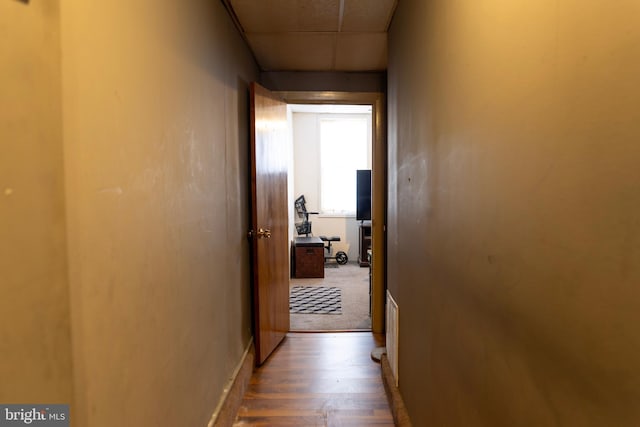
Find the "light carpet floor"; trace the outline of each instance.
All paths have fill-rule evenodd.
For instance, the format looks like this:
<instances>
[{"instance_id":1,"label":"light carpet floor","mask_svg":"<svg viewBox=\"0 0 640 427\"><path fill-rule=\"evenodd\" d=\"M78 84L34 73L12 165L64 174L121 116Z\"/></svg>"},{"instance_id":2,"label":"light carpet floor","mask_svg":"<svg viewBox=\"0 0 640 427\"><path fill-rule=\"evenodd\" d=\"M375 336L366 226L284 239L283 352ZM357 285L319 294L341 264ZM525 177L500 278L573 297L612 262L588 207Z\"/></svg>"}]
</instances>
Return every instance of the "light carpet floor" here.
<instances>
[{"instance_id":1,"label":"light carpet floor","mask_svg":"<svg viewBox=\"0 0 640 427\"><path fill-rule=\"evenodd\" d=\"M342 314L335 315L317 314L290 314L290 331L357 330L371 330L371 319L369 313L369 268L360 267L355 261L342 266L325 268L325 278L307 278L303 279L295 278L290 279L290 289L296 286L312 286L335 287L340 288L342 293Z\"/></svg>"}]
</instances>

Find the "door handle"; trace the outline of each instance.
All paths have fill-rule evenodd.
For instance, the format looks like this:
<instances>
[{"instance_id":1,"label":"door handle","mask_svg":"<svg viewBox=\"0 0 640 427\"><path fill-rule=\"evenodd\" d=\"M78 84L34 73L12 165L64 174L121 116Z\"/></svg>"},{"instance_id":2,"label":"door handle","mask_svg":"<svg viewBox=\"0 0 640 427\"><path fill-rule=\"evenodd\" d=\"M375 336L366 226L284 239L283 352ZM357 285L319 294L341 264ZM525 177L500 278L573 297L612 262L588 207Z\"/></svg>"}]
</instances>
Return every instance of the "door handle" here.
<instances>
[{"instance_id":1,"label":"door handle","mask_svg":"<svg viewBox=\"0 0 640 427\"><path fill-rule=\"evenodd\" d=\"M260 228L257 232L255 230L251 230L248 234L250 238L252 237L263 238L267 238L267 239L271 237L271 230L267 229Z\"/></svg>"},{"instance_id":2,"label":"door handle","mask_svg":"<svg viewBox=\"0 0 640 427\"><path fill-rule=\"evenodd\" d=\"M260 238L270 238L271 236L271 231L268 229L266 229L260 228L257 233L257 237Z\"/></svg>"}]
</instances>

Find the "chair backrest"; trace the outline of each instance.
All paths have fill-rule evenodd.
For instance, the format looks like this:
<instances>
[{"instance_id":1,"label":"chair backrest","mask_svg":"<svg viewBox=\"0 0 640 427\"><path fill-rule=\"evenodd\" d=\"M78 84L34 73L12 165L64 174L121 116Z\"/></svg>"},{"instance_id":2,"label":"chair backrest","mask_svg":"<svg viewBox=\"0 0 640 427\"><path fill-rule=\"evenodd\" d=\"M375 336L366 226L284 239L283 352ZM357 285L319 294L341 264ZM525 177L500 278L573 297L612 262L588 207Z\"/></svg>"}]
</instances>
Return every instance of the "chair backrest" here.
<instances>
[{"instance_id":1,"label":"chair backrest","mask_svg":"<svg viewBox=\"0 0 640 427\"><path fill-rule=\"evenodd\" d=\"M295 207L298 217L303 218L308 220L308 213L306 209L306 201L304 195L300 195L295 201Z\"/></svg>"},{"instance_id":2,"label":"chair backrest","mask_svg":"<svg viewBox=\"0 0 640 427\"><path fill-rule=\"evenodd\" d=\"M296 224L296 230L298 235L307 235L311 234L311 223L308 218L309 218L309 213L306 208L306 201L304 195L300 195L294 202L297 215L303 220Z\"/></svg>"}]
</instances>

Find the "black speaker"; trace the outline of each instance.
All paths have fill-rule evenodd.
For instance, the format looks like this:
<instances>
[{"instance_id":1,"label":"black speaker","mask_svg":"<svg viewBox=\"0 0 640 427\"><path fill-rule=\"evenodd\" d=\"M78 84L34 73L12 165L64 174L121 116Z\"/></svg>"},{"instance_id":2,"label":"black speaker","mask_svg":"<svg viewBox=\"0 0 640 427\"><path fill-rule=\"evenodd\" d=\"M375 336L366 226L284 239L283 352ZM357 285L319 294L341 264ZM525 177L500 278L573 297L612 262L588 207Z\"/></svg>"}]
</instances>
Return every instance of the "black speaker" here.
<instances>
[{"instance_id":1,"label":"black speaker","mask_svg":"<svg viewBox=\"0 0 640 427\"><path fill-rule=\"evenodd\" d=\"M357 170L357 186L356 191L357 195L356 214L356 220L371 220L371 170Z\"/></svg>"}]
</instances>

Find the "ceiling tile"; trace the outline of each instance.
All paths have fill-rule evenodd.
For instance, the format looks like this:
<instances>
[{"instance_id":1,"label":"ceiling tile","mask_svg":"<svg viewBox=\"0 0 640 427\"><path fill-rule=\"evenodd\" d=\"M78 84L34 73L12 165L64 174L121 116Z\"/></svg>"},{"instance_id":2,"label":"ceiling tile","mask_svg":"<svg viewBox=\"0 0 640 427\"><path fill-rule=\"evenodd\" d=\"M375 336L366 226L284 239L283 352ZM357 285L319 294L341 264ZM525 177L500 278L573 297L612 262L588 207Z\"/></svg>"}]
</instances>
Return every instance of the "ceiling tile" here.
<instances>
[{"instance_id":1,"label":"ceiling tile","mask_svg":"<svg viewBox=\"0 0 640 427\"><path fill-rule=\"evenodd\" d=\"M257 61L265 71L293 70L300 71L325 71L333 69L334 59L335 33L303 33L269 34L260 34L246 34L250 46L256 56Z\"/></svg>"},{"instance_id":2,"label":"ceiling tile","mask_svg":"<svg viewBox=\"0 0 640 427\"><path fill-rule=\"evenodd\" d=\"M348 32L386 32L395 9L397 0L344 0L344 16L341 31Z\"/></svg>"},{"instance_id":3,"label":"ceiling tile","mask_svg":"<svg viewBox=\"0 0 640 427\"><path fill-rule=\"evenodd\" d=\"M240 23L246 33L255 33L270 32L274 33L287 32L334 32L338 30L340 4L340 0L229 0Z\"/></svg>"},{"instance_id":4,"label":"ceiling tile","mask_svg":"<svg viewBox=\"0 0 640 427\"><path fill-rule=\"evenodd\" d=\"M339 33L337 37L335 69L342 71L374 71L385 70L387 66L387 33Z\"/></svg>"}]
</instances>

